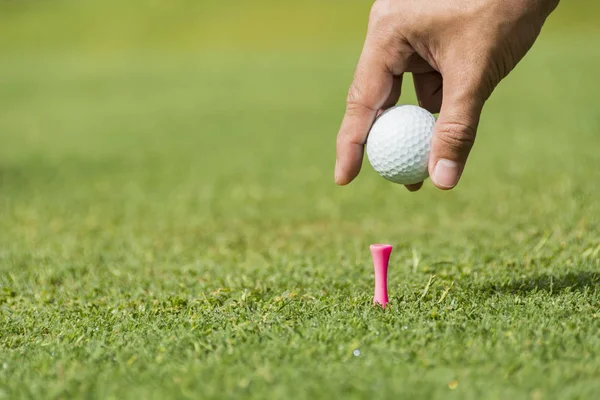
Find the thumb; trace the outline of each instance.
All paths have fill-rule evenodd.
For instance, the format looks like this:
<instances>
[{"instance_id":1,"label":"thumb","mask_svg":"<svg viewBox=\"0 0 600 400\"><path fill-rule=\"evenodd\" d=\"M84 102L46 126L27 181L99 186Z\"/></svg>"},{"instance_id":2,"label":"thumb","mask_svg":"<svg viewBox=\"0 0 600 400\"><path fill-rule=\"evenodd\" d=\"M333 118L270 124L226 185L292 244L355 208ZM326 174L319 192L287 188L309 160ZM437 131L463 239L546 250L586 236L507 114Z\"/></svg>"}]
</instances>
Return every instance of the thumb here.
<instances>
[{"instance_id":1,"label":"thumb","mask_svg":"<svg viewBox=\"0 0 600 400\"><path fill-rule=\"evenodd\" d=\"M484 102L482 98L478 95L477 90L465 89L464 85L454 84L450 82L445 82L441 109L432 138L429 165L429 169L432 182L438 189L449 190L455 187L460 179L470 152L474 144L478 125Z\"/></svg>"}]
</instances>

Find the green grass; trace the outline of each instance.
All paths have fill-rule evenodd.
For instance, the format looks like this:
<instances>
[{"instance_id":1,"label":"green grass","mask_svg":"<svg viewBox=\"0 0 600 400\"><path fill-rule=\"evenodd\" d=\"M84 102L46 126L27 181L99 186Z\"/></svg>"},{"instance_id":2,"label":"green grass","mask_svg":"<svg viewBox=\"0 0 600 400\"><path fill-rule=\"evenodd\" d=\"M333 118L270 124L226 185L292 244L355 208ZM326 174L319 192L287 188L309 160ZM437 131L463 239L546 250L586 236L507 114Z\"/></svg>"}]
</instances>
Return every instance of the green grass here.
<instances>
[{"instance_id":1,"label":"green grass","mask_svg":"<svg viewBox=\"0 0 600 400\"><path fill-rule=\"evenodd\" d=\"M342 189L333 184L334 145L347 91L364 27L350 27L366 5L357 1L349 11L350 22L334 22L354 36L324 36L317 46L279 47L283 38L238 51L191 46L191 34L156 34L164 38L139 49L137 36L108 36L103 47L98 27L70 36L71 16L49 34L56 48L38 48L31 32L19 42L1 35L5 55L0 62L0 398L257 398L592 399L600 392L600 115L598 106L600 55L589 25L577 30L562 27L574 6L556 17L529 56L499 88L485 109L478 140L461 183L454 192L440 192L429 184L415 195L378 177L366 162L359 180ZM373 276L368 245L378 242L394 244L390 270L391 308L372 308ZM10 2L1 18L44 26L55 24L66 11L38 11L41 3L29 2L25 10ZM22 24L0 24L0 28L18 38ZM318 15L317 2L309 2L301 15ZM402 102L415 103L408 84ZM164 49L182 35L186 45ZM333 15L335 1L324 15Z\"/></svg>"}]
</instances>

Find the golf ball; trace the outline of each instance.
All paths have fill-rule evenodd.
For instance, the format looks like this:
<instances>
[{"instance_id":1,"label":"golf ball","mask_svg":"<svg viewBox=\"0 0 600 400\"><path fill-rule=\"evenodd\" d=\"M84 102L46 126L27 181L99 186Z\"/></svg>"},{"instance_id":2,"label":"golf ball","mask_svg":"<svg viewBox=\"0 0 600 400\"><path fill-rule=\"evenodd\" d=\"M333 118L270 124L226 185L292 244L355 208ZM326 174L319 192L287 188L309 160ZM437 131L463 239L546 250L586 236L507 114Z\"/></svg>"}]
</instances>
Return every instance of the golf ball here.
<instances>
[{"instance_id":1,"label":"golf ball","mask_svg":"<svg viewBox=\"0 0 600 400\"><path fill-rule=\"evenodd\" d=\"M428 165L431 139L436 121L434 116L428 111L420 107L412 105L400 105L389 109L382 113L375 121L369 133L366 144L366 151L370 164L379 175L392 182L405 185L420 183L428 178Z\"/></svg>"}]
</instances>

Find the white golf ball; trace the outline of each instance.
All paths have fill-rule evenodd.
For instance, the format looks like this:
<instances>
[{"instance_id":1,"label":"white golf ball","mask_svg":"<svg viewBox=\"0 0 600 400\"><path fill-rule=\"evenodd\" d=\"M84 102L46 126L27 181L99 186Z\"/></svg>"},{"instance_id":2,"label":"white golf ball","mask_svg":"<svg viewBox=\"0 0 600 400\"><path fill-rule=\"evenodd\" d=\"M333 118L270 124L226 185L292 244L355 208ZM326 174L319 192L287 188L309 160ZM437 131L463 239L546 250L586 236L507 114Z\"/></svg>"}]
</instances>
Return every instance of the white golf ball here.
<instances>
[{"instance_id":1,"label":"white golf ball","mask_svg":"<svg viewBox=\"0 0 600 400\"><path fill-rule=\"evenodd\" d=\"M376 119L369 133L366 144L366 151L370 164L379 175L392 182L405 185L420 183L429 177L428 170L428 165L431 141L436 121L435 117L428 111L420 107L412 105L400 105L387 110Z\"/></svg>"}]
</instances>

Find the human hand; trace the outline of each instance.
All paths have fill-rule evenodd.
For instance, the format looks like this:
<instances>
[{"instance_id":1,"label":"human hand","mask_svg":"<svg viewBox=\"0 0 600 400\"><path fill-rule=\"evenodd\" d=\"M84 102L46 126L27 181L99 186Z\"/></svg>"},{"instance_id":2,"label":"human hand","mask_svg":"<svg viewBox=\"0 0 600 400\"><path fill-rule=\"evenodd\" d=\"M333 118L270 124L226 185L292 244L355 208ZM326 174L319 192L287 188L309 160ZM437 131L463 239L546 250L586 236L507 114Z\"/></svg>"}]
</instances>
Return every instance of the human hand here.
<instances>
[{"instance_id":1,"label":"human hand","mask_svg":"<svg viewBox=\"0 0 600 400\"><path fill-rule=\"evenodd\" d=\"M367 136L376 117L384 110L397 104L400 96L403 73L412 73L419 105L433 113L439 113L432 141L428 169L433 184L440 189L447 190L456 187L461 176L468 156L474 144L480 117L484 104L497 86L514 68L534 44L546 19L557 6L560 0L377 0L372 7L366 40L347 99L346 111L337 139L337 154L335 170L335 182L341 186L350 183L360 172ZM411 192L421 188L422 183L406 186Z\"/></svg>"}]
</instances>

